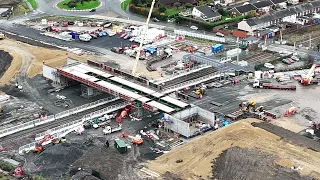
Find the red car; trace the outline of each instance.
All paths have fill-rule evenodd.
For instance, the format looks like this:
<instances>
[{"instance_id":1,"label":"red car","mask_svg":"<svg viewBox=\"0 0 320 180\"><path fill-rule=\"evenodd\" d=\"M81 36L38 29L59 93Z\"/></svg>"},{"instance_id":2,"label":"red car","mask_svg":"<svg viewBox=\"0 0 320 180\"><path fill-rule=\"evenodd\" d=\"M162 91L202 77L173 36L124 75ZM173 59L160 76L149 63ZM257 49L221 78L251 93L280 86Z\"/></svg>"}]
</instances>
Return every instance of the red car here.
<instances>
[{"instance_id":1,"label":"red car","mask_svg":"<svg viewBox=\"0 0 320 180\"><path fill-rule=\"evenodd\" d=\"M294 62L291 58L287 58L287 59L291 64L295 62L295 60Z\"/></svg>"},{"instance_id":2,"label":"red car","mask_svg":"<svg viewBox=\"0 0 320 180\"><path fill-rule=\"evenodd\" d=\"M124 38L127 34L128 33L125 33L121 35L120 38Z\"/></svg>"}]
</instances>

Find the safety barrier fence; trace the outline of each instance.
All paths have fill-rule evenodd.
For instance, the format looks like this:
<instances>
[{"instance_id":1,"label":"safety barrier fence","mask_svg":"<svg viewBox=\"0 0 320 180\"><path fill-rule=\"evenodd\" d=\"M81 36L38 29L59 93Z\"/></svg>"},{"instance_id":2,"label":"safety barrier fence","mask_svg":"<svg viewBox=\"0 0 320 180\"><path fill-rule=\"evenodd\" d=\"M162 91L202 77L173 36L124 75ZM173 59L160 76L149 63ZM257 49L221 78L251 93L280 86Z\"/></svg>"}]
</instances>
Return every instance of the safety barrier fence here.
<instances>
[{"instance_id":1,"label":"safety barrier fence","mask_svg":"<svg viewBox=\"0 0 320 180\"><path fill-rule=\"evenodd\" d=\"M103 115L120 109L125 107L126 103L124 102L122 103L116 104L95 112L88 114L84 116L79 120L76 120L72 122L50 129L42 133L36 134L35 138L36 142L33 142L20 147L19 149L19 153L21 154L26 151L29 151L34 149L38 141L42 139L47 135L51 135L53 138L49 140L42 144L45 145L51 143L51 140L56 138L60 138L73 131L76 130L83 125L84 122L93 118L98 117Z\"/></svg>"},{"instance_id":2,"label":"safety barrier fence","mask_svg":"<svg viewBox=\"0 0 320 180\"><path fill-rule=\"evenodd\" d=\"M163 88L163 89L162 93L166 93L165 94L173 92L190 86L198 84L213 78L215 77L219 77L220 73L216 72L211 74L210 74L196 79L184 82L176 85L170 86Z\"/></svg>"},{"instance_id":3,"label":"safety barrier fence","mask_svg":"<svg viewBox=\"0 0 320 180\"><path fill-rule=\"evenodd\" d=\"M121 103L110 106L107 107L98 111L93 112L84 116L83 117L82 119L78 120L65 124L62 125L55 128L50 129L42 133L36 134L35 139L37 141L43 138L47 135L55 134L56 132L63 131L63 130L73 128L74 126L78 126L84 124L82 123L93 118L95 118L101 116L105 114L119 109L125 107L126 103L127 102L122 102L124 103Z\"/></svg>"},{"instance_id":4,"label":"safety barrier fence","mask_svg":"<svg viewBox=\"0 0 320 180\"><path fill-rule=\"evenodd\" d=\"M73 114L93 108L101 105L109 103L118 99L120 98L116 97L111 97L109 98L103 99L87 104L68 110L57 114L39 118L19 125L14 127L4 129L0 130L0 138L5 136L19 132L23 130L29 129L40 125L43 124L54 121L54 120L69 116Z\"/></svg>"}]
</instances>

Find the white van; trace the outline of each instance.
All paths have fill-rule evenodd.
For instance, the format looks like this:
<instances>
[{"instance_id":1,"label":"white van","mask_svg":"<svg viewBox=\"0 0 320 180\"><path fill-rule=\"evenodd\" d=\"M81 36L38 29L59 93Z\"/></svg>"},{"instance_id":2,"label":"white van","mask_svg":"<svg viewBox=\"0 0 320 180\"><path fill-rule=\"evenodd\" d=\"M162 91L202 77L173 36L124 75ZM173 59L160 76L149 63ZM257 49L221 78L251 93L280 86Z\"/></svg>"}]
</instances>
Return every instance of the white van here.
<instances>
[{"instance_id":1,"label":"white van","mask_svg":"<svg viewBox=\"0 0 320 180\"><path fill-rule=\"evenodd\" d=\"M223 37L226 35L222 34L224 33L218 32L217 31L216 36Z\"/></svg>"},{"instance_id":2,"label":"white van","mask_svg":"<svg viewBox=\"0 0 320 180\"><path fill-rule=\"evenodd\" d=\"M90 42L92 38L89 34L81 34L79 37L79 38L81 41Z\"/></svg>"}]
</instances>

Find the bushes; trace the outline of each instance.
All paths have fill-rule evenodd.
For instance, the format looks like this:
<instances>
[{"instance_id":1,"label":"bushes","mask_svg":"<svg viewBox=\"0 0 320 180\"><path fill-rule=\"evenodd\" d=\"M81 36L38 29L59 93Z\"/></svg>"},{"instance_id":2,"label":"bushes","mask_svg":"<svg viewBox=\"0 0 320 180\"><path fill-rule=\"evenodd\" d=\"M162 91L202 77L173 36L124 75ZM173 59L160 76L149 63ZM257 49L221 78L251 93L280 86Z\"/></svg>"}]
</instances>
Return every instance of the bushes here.
<instances>
[{"instance_id":1,"label":"bushes","mask_svg":"<svg viewBox=\"0 0 320 180\"><path fill-rule=\"evenodd\" d=\"M134 13L142 15L147 17L149 13L149 8L141 7L139 7L135 6L132 2L129 6L129 10ZM162 13L154 11L152 13L152 17L156 17L158 19L163 21L167 21L168 17L165 13Z\"/></svg>"},{"instance_id":2,"label":"bushes","mask_svg":"<svg viewBox=\"0 0 320 180\"><path fill-rule=\"evenodd\" d=\"M0 165L0 169L4 170L5 171L10 172L14 170L14 167L10 164L6 162L1 162Z\"/></svg>"}]
</instances>

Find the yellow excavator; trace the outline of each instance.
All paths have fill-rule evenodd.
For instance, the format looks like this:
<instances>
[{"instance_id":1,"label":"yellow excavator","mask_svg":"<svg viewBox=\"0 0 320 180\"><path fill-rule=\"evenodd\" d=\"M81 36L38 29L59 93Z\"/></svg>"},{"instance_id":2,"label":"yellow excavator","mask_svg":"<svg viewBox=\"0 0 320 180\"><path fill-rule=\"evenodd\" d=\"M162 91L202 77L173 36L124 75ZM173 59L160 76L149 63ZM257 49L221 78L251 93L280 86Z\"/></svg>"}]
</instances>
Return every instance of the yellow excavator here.
<instances>
[{"instance_id":1,"label":"yellow excavator","mask_svg":"<svg viewBox=\"0 0 320 180\"><path fill-rule=\"evenodd\" d=\"M264 106L260 106L256 108L255 111L256 112L263 112L264 110Z\"/></svg>"},{"instance_id":2,"label":"yellow excavator","mask_svg":"<svg viewBox=\"0 0 320 180\"><path fill-rule=\"evenodd\" d=\"M249 101L247 102L243 102L239 105L243 112L249 112L251 108L252 109L253 109L254 112L256 109L256 102L254 101Z\"/></svg>"}]
</instances>

